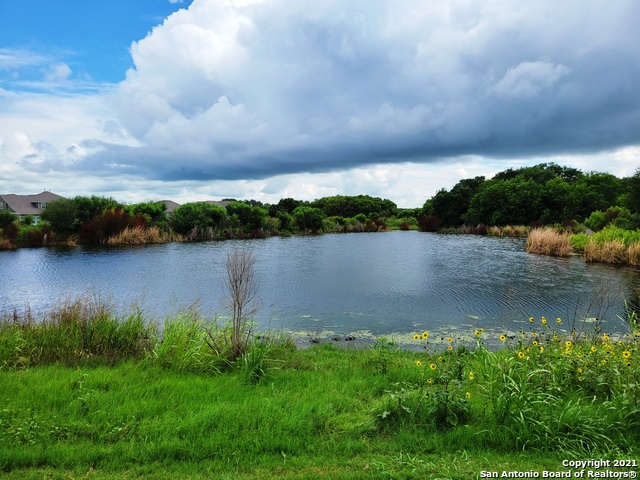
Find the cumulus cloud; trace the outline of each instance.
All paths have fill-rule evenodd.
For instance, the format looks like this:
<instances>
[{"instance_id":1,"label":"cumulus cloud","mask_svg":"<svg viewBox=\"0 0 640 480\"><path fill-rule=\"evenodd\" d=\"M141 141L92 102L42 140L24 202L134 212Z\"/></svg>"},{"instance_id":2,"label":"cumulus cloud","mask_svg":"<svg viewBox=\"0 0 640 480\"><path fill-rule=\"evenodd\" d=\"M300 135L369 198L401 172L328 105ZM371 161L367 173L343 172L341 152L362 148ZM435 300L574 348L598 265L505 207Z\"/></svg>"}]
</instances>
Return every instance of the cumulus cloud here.
<instances>
[{"instance_id":1,"label":"cumulus cloud","mask_svg":"<svg viewBox=\"0 0 640 480\"><path fill-rule=\"evenodd\" d=\"M242 179L266 179L251 186L256 198L298 193L304 198L333 191L331 187L313 186L309 176L339 185L334 194L373 184L401 194L403 188L393 164L421 179L428 173L417 165L428 164L447 170L447 186L458 172L499 172L498 164L478 170L468 163L478 159L575 158L574 155L636 148L640 143L640 34L634 19L640 18L640 3L633 0L604 3L597 0L540 1L492 0L488 2L400 0L329 0L321 2L306 0L194 0L188 8L179 10L130 47L134 66L113 92L101 98L114 109L92 125L93 135L75 136L63 144L30 144L29 168L55 170L67 167L108 178L120 176L178 183L203 180L231 182ZM61 81L70 76L68 65L56 64L47 73ZM0 49L0 69L19 61ZM334 173L350 169L350 177Z\"/></svg>"},{"instance_id":2,"label":"cumulus cloud","mask_svg":"<svg viewBox=\"0 0 640 480\"><path fill-rule=\"evenodd\" d=\"M389 162L426 162L464 155L499 156L555 154L604 150L638 143L640 128L640 54L636 47L640 34L631 19L640 17L640 4L628 0L605 5L598 1L528 2L501 0L480 3L457 0L426 3L418 0L361 2L356 0L323 2L271 0L195 0L188 9L179 10L130 48L134 65L114 96L118 121L139 143L136 147L108 146L85 162L87 170L125 164L129 172L160 179L211 179L262 178L278 174L325 171Z\"/></svg>"}]
</instances>

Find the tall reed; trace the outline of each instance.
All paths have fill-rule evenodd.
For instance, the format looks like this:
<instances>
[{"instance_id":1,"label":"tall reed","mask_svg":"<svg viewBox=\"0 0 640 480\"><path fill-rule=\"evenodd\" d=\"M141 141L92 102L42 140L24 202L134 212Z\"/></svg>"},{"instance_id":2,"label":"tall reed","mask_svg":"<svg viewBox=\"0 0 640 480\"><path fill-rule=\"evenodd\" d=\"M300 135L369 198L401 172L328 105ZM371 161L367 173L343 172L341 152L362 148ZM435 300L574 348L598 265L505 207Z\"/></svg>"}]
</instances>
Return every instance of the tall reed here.
<instances>
[{"instance_id":1,"label":"tall reed","mask_svg":"<svg viewBox=\"0 0 640 480\"><path fill-rule=\"evenodd\" d=\"M611 240L603 242L598 242L592 239L584 246L583 257L586 261L593 262L600 262L616 264L624 263L628 263L629 258L628 253L628 249L622 240Z\"/></svg>"},{"instance_id":2,"label":"tall reed","mask_svg":"<svg viewBox=\"0 0 640 480\"><path fill-rule=\"evenodd\" d=\"M167 236L157 227L144 228L140 226L128 227L119 233L111 236L107 239L107 244L111 245L122 244L143 244L162 243L167 240Z\"/></svg>"},{"instance_id":3,"label":"tall reed","mask_svg":"<svg viewBox=\"0 0 640 480\"><path fill-rule=\"evenodd\" d=\"M553 229L549 228L539 228L531 230L526 240L525 248L528 253L532 253L559 256L570 256L573 252L569 235L559 233Z\"/></svg>"}]
</instances>

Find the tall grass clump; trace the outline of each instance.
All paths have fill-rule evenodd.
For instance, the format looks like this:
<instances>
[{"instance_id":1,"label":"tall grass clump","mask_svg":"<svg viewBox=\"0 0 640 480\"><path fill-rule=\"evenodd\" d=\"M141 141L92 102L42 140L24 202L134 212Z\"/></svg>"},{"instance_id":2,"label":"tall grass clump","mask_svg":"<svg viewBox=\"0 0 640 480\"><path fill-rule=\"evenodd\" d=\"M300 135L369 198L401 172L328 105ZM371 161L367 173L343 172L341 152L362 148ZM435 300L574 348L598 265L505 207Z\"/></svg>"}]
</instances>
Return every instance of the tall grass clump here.
<instances>
[{"instance_id":1,"label":"tall grass clump","mask_svg":"<svg viewBox=\"0 0 640 480\"><path fill-rule=\"evenodd\" d=\"M112 363L125 359L141 359L152 346L155 326L145 323L141 310L137 309L123 317L117 316L109 304L100 300L85 297L66 301L54 308L41 319L36 319L27 308L23 315L14 310L12 315L7 315L0 320L0 367L10 367L57 363L72 365L88 363Z\"/></svg>"},{"instance_id":2,"label":"tall grass clump","mask_svg":"<svg viewBox=\"0 0 640 480\"><path fill-rule=\"evenodd\" d=\"M613 225L608 225L600 231L589 236L582 234L572 236L572 242L578 251L581 251L583 258L587 261L620 264L640 265L640 231L636 230L626 230Z\"/></svg>"},{"instance_id":3,"label":"tall grass clump","mask_svg":"<svg viewBox=\"0 0 640 480\"><path fill-rule=\"evenodd\" d=\"M571 243L571 236L559 233L551 228L538 228L530 231L526 241L525 248L528 253L551 255L558 256L570 256L573 251Z\"/></svg>"},{"instance_id":4,"label":"tall grass clump","mask_svg":"<svg viewBox=\"0 0 640 480\"><path fill-rule=\"evenodd\" d=\"M205 373L218 374L228 366L229 347L221 342L214 347L210 341L219 335L213 330L218 328L215 323L208 322L194 309L189 309L178 313L176 317L166 319L161 337L156 341L149 357L153 363L178 372Z\"/></svg>"},{"instance_id":5,"label":"tall grass clump","mask_svg":"<svg viewBox=\"0 0 640 480\"><path fill-rule=\"evenodd\" d=\"M120 232L109 237L106 243L110 245L127 244L145 244L162 243L167 241L167 236L157 227L149 227L137 226L131 227L129 226Z\"/></svg>"}]
</instances>

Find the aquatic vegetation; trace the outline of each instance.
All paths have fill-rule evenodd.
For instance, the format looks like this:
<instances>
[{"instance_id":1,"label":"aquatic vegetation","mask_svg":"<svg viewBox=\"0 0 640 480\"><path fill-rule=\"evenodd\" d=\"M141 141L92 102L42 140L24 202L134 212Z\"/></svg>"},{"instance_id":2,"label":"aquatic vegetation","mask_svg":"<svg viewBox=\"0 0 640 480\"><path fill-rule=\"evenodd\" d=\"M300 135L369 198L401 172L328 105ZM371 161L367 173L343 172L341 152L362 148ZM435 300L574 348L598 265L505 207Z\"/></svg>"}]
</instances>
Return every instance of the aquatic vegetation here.
<instances>
[{"instance_id":1,"label":"aquatic vegetation","mask_svg":"<svg viewBox=\"0 0 640 480\"><path fill-rule=\"evenodd\" d=\"M555 229L549 228L538 228L530 231L526 241L525 248L528 253L532 253L559 256L567 256L571 255L573 251L570 236L562 233L558 233Z\"/></svg>"}]
</instances>

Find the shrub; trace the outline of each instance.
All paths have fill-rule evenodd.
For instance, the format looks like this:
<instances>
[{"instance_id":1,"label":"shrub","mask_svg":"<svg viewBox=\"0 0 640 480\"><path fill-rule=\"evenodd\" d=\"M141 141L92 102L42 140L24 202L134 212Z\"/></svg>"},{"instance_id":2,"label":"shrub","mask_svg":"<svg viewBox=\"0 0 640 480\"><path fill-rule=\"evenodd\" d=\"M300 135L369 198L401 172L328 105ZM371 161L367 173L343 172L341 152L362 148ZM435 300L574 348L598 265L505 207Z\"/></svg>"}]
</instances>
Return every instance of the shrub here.
<instances>
[{"instance_id":1,"label":"shrub","mask_svg":"<svg viewBox=\"0 0 640 480\"><path fill-rule=\"evenodd\" d=\"M426 232L433 232L437 231L440 226L440 218L435 215L426 216L422 215L424 216L419 217L418 221L419 225L421 231Z\"/></svg>"}]
</instances>

